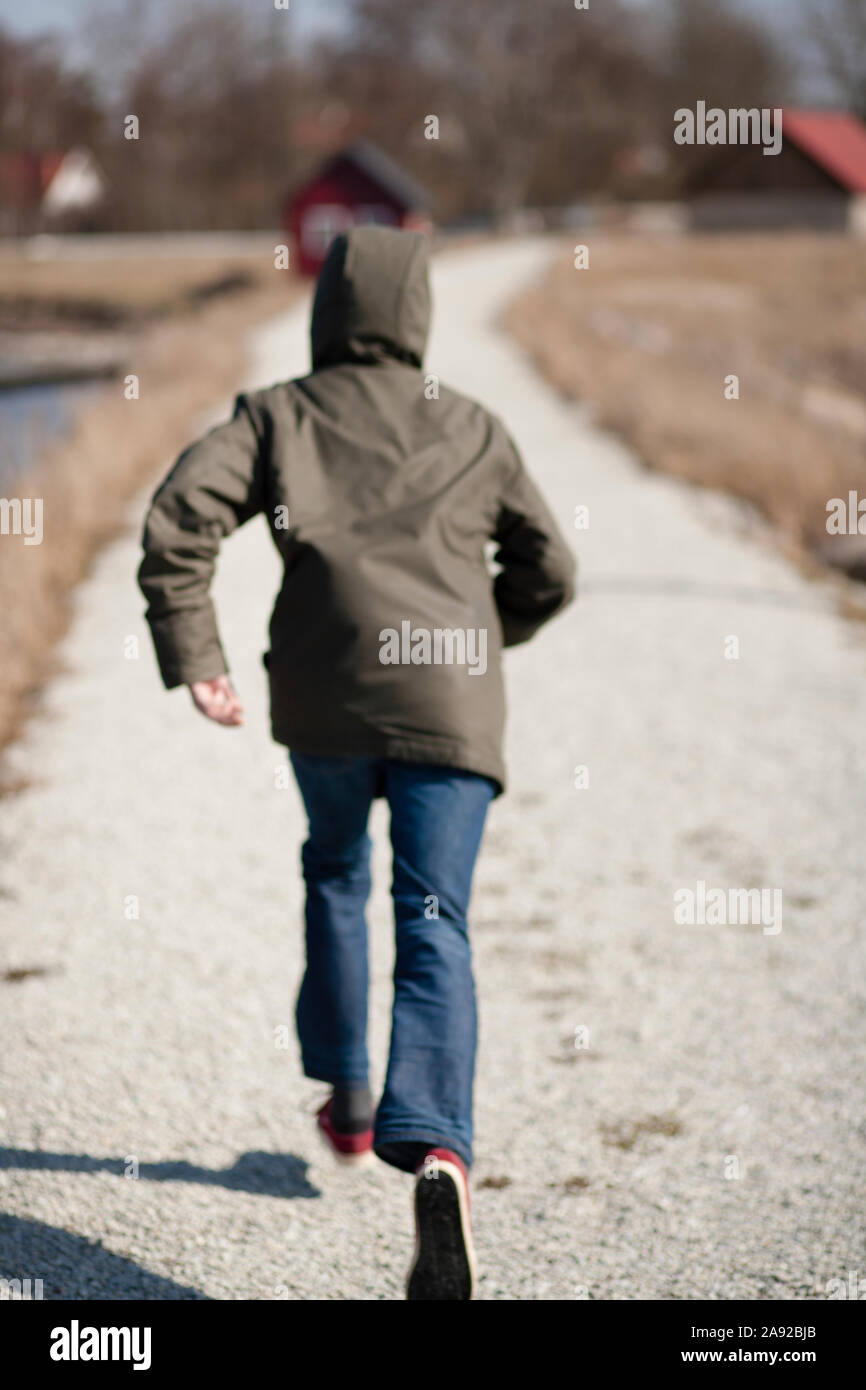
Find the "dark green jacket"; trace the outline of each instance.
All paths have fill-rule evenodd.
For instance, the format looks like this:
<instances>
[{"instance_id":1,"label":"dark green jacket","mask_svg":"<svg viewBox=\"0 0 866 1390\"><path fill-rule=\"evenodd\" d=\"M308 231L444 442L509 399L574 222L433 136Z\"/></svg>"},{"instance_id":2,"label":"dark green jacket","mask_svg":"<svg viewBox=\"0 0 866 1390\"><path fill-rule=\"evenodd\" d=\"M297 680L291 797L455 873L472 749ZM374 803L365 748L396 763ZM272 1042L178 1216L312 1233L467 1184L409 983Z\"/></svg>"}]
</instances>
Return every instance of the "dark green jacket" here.
<instances>
[{"instance_id":1,"label":"dark green jacket","mask_svg":"<svg viewBox=\"0 0 866 1390\"><path fill-rule=\"evenodd\" d=\"M270 626L269 673L273 738L300 752L373 755L454 766L487 775L504 788L501 647L523 642L574 597L574 559L501 422L485 408L425 376L421 369L430 311L426 238L416 233L365 227L336 239L320 277L312 313L313 374L238 397L233 418L187 449L154 496L146 521L139 577L163 681L169 688L227 672L209 591L220 541L248 519L264 511L285 566ZM499 570L493 578L484 551L492 540Z\"/></svg>"}]
</instances>

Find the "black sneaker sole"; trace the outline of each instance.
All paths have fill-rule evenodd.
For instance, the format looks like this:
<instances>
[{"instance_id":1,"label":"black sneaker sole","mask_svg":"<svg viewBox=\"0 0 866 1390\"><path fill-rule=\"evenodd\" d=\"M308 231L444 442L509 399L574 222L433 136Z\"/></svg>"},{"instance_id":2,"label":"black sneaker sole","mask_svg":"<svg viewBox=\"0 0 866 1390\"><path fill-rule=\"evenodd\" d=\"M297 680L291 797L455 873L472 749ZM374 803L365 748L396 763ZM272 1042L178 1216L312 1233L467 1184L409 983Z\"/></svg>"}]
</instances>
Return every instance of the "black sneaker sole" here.
<instances>
[{"instance_id":1,"label":"black sneaker sole","mask_svg":"<svg viewBox=\"0 0 866 1390\"><path fill-rule=\"evenodd\" d=\"M437 1177L418 1177L415 1189L416 1251L407 1282L407 1299L411 1301L471 1301L474 1285L474 1255L469 1224L468 1204L461 1174L448 1163L439 1163Z\"/></svg>"}]
</instances>

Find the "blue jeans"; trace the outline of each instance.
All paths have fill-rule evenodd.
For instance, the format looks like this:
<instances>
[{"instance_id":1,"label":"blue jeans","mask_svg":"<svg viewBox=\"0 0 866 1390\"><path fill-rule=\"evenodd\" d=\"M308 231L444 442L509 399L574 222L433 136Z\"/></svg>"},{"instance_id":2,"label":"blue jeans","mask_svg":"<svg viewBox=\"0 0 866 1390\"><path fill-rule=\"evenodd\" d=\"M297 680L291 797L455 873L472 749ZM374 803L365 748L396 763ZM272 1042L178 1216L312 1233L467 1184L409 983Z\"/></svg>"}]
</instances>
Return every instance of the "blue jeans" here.
<instances>
[{"instance_id":1,"label":"blue jeans","mask_svg":"<svg viewBox=\"0 0 866 1390\"><path fill-rule=\"evenodd\" d=\"M497 788L489 778L452 768L365 756L323 756L292 753L290 758L309 820L309 837L301 851L306 890L306 968L297 1003L296 1018L305 1075L337 1085L365 1085L369 1078L367 1044L368 968L365 908L370 889L368 818L373 798L383 794L389 803L396 947L391 1045L386 1082L375 1120L374 1148L381 1159L410 1172L432 1145L450 1148L472 1163L472 1097L477 1034L476 1001L466 920L472 877L487 810Z\"/></svg>"}]
</instances>

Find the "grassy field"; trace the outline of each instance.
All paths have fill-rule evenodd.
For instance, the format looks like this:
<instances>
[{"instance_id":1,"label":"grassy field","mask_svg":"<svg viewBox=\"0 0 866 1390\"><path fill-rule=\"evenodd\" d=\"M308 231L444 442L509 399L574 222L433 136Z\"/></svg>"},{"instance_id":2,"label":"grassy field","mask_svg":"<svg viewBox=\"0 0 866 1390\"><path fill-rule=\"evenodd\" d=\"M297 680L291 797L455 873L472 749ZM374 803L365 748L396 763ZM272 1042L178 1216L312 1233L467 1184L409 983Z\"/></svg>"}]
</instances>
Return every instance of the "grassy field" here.
<instances>
[{"instance_id":1,"label":"grassy field","mask_svg":"<svg viewBox=\"0 0 866 1390\"><path fill-rule=\"evenodd\" d=\"M21 535L0 537L0 603L4 616L0 632L0 746L12 737L35 706L39 688L55 668L55 644L67 628L70 595L76 583L86 574L98 550L123 527L128 502L140 488L156 481L190 439L198 413L231 394L240 375L245 335L257 323L282 311L299 292L297 282L271 269L269 280L245 291L218 298L184 314L174 314L135 330L128 368L140 377L140 399L125 400L121 380L106 386L78 414L72 434L51 446L15 485L15 496L43 499L44 535L41 545L25 546ZM149 281L162 295L173 281L174 268L159 263ZM109 303L116 291L107 278L96 282ZM78 277L56 281L65 295Z\"/></svg>"},{"instance_id":2,"label":"grassy field","mask_svg":"<svg viewBox=\"0 0 866 1390\"><path fill-rule=\"evenodd\" d=\"M835 236L707 236L657 240L620 236L590 237L590 268L575 270L571 242L544 282L518 298L509 311L508 326L553 383L566 394L592 404L600 423L624 437L646 464L703 486L728 490L758 507L780 530L793 549L834 561L833 539L826 532L828 499L866 490L866 244ZM726 378L738 377L739 398L726 399Z\"/></svg>"},{"instance_id":3,"label":"grassy field","mask_svg":"<svg viewBox=\"0 0 866 1390\"><path fill-rule=\"evenodd\" d=\"M196 256L134 256L100 259L33 259L7 251L0 255L0 322L25 325L34 318L50 317L110 323L133 322L187 309L232 288L253 289L274 283L273 255L221 255L204 252Z\"/></svg>"}]
</instances>

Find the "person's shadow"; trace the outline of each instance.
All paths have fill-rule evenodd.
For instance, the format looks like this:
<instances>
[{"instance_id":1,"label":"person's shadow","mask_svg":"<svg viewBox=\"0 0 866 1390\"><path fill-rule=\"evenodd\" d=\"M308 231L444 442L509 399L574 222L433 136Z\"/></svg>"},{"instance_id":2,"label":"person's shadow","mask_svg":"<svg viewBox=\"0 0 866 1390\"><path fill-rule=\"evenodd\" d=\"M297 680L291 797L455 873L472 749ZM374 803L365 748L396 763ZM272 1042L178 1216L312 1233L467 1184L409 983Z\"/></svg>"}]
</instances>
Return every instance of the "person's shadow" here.
<instances>
[{"instance_id":1,"label":"person's shadow","mask_svg":"<svg viewBox=\"0 0 866 1390\"><path fill-rule=\"evenodd\" d=\"M106 1171L129 1180L189 1182L207 1185L218 1185L233 1190L283 1198L310 1198L322 1195L306 1178L307 1162L293 1155L252 1151L242 1154L231 1167L219 1170L200 1167L183 1160L135 1163L124 1158L101 1158L90 1156L0 1147L0 1169L44 1170L88 1173Z\"/></svg>"},{"instance_id":2,"label":"person's shadow","mask_svg":"<svg viewBox=\"0 0 866 1390\"><path fill-rule=\"evenodd\" d=\"M101 1244L41 1222L0 1214L0 1282L4 1298L19 1296L22 1289L31 1297L37 1297L35 1281L42 1280L41 1297L47 1300L204 1300L209 1297L201 1292L145 1270L131 1260L104 1249ZM294 1155L253 1151L242 1154L231 1167L219 1170L208 1169L180 1160L133 1165L129 1160L0 1147L0 1170L42 1170L87 1173L106 1171L127 1180L192 1182L282 1198L310 1198L322 1195L306 1178L307 1163Z\"/></svg>"},{"instance_id":3,"label":"person's shadow","mask_svg":"<svg viewBox=\"0 0 866 1390\"><path fill-rule=\"evenodd\" d=\"M98 1241L92 1241L38 1221L0 1214L0 1282L3 1299L13 1301L17 1298L53 1300L211 1300L200 1291L147 1271L128 1258L116 1255L103 1248Z\"/></svg>"}]
</instances>

